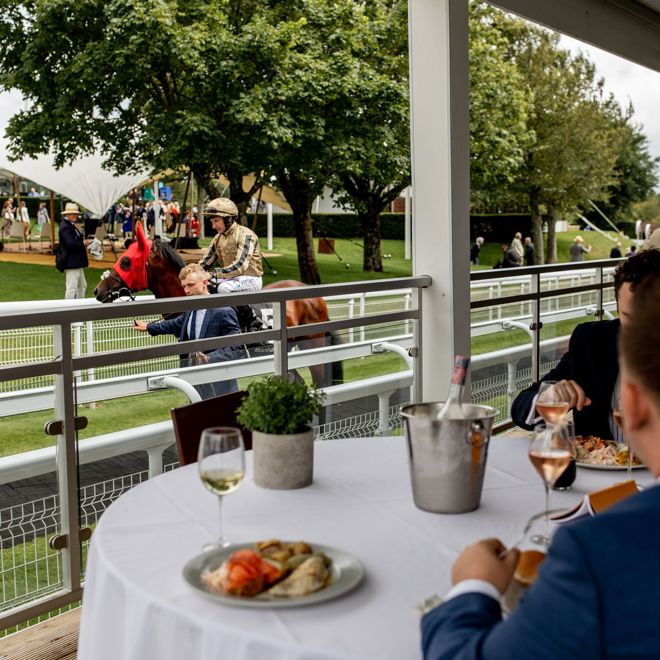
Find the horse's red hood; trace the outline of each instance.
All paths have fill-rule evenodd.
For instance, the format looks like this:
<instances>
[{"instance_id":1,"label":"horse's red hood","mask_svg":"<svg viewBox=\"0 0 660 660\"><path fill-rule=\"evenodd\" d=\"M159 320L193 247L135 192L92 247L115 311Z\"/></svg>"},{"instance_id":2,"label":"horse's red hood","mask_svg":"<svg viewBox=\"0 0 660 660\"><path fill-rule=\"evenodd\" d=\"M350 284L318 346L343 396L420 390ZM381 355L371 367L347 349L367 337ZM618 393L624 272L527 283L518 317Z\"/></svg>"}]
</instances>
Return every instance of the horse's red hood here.
<instances>
[{"instance_id":1,"label":"horse's red hood","mask_svg":"<svg viewBox=\"0 0 660 660\"><path fill-rule=\"evenodd\" d=\"M141 291L148 288L147 264L149 252L151 248L152 242L146 238L141 223L136 223L136 241L130 244L123 256L119 258L113 267L114 269L128 287L133 291Z\"/></svg>"}]
</instances>

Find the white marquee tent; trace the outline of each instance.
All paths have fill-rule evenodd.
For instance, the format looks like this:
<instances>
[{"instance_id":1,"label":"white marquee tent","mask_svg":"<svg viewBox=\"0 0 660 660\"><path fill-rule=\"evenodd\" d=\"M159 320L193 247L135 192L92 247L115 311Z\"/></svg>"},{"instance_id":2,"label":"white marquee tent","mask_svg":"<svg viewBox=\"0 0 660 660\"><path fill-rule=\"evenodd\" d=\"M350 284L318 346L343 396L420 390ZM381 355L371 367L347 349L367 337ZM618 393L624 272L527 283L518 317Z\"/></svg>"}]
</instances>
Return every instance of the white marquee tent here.
<instances>
[{"instance_id":1,"label":"white marquee tent","mask_svg":"<svg viewBox=\"0 0 660 660\"><path fill-rule=\"evenodd\" d=\"M27 158L11 162L3 154L0 158L0 169L32 181L42 187L67 197L100 217L106 213L115 201L137 186L149 176L150 171L142 171L135 174L117 176L102 168L104 157L99 154L84 156L56 170L52 155L44 155L33 159Z\"/></svg>"}]
</instances>

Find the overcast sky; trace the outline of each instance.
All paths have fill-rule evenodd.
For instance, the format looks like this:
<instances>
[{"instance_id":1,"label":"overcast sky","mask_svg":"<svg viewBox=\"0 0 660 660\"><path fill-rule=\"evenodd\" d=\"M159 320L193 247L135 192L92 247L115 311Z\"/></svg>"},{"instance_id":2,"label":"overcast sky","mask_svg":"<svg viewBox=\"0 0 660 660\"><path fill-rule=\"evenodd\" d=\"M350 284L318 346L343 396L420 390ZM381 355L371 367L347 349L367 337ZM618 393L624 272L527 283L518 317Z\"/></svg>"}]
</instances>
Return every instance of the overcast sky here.
<instances>
[{"instance_id":1,"label":"overcast sky","mask_svg":"<svg viewBox=\"0 0 660 660\"><path fill-rule=\"evenodd\" d=\"M635 121L643 126L643 131L649 140L651 155L660 157L660 73L648 69L568 37L562 36L562 46L575 52L581 50L587 53L589 57L596 65L598 74L605 79L607 90L613 93L622 105L626 106L630 100L635 108ZM4 129L9 118L21 107L21 97L16 93L0 93L0 140L4 134Z\"/></svg>"}]
</instances>

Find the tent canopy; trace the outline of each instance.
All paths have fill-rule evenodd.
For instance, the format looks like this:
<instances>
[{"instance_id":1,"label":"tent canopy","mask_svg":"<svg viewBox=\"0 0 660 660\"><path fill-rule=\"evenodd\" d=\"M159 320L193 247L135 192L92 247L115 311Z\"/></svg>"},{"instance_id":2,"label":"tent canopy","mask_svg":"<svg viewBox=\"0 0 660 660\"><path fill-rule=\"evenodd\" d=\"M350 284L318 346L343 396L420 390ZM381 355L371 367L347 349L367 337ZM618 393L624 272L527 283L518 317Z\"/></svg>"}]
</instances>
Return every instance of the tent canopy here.
<instances>
[{"instance_id":1,"label":"tent canopy","mask_svg":"<svg viewBox=\"0 0 660 660\"><path fill-rule=\"evenodd\" d=\"M43 155L34 159L26 158L11 162L4 156L0 157L0 169L34 182L40 186L69 198L101 218L118 199L135 187L149 175L149 171L143 171L133 174L117 176L102 168L104 157L98 153L79 158L59 169L55 168L53 155Z\"/></svg>"}]
</instances>

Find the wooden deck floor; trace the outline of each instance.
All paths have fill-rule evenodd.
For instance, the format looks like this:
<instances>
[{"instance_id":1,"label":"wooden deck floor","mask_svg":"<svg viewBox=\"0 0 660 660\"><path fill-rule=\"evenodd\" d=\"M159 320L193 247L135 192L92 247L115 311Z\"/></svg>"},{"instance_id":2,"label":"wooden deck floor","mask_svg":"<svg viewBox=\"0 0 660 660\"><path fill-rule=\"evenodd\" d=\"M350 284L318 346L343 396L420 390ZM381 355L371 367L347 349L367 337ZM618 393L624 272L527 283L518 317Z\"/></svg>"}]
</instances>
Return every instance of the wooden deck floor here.
<instances>
[{"instance_id":1,"label":"wooden deck floor","mask_svg":"<svg viewBox=\"0 0 660 660\"><path fill-rule=\"evenodd\" d=\"M75 660L77 656L77 650L81 608L79 607L0 639L0 660Z\"/></svg>"}]
</instances>

